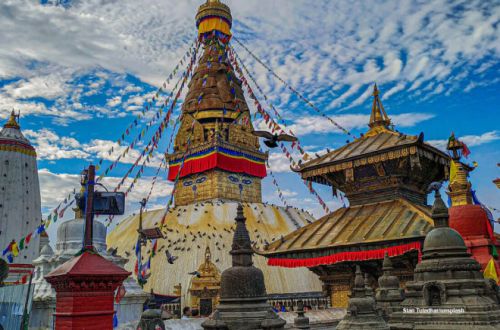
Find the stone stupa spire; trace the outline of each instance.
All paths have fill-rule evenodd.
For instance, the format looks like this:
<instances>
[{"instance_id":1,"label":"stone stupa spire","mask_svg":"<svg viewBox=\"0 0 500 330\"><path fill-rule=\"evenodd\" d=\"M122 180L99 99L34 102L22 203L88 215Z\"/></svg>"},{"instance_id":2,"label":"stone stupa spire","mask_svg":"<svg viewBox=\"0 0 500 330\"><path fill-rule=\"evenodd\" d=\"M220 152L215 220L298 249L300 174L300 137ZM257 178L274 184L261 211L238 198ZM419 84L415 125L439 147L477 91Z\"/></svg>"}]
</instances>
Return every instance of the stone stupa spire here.
<instances>
[{"instance_id":1,"label":"stone stupa spire","mask_svg":"<svg viewBox=\"0 0 500 330\"><path fill-rule=\"evenodd\" d=\"M232 257L232 266L223 272L221 278L221 290L220 303L212 317L206 320L202 325L204 329L230 330L257 329L283 329L286 322L276 315L267 301L267 294L262 271L254 266L252 260L253 253L250 237L245 223L246 219L243 213L243 206L238 204L236 220L236 229L234 233L231 253Z\"/></svg>"},{"instance_id":2,"label":"stone stupa spire","mask_svg":"<svg viewBox=\"0 0 500 330\"><path fill-rule=\"evenodd\" d=\"M363 276L363 275L358 264L355 273L354 286L350 295L349 304L347 313L335 329L340 330L386 330L390 330L383 318L379 314L377 310L371 287L368 286L368 278Z\"/></svg>"},{"instance_id":3,"label":"stone stupa spire","mask_svg":"<svg viewBox=\"0 0 500 330\"><path fill-rule=\"evenodd\" d=\"M384 258L382 270L383 270L383 275L378 278L379 287L377 288L375 298L377 303L377 307L382 310L382 315L387 322L389 318L394 311L399 310L399 305L404 299L404 290L400 288L400 282L397 276L393 275L392 273L394 269L391 261L386 251Z\"/></svg>"}]
</instances>

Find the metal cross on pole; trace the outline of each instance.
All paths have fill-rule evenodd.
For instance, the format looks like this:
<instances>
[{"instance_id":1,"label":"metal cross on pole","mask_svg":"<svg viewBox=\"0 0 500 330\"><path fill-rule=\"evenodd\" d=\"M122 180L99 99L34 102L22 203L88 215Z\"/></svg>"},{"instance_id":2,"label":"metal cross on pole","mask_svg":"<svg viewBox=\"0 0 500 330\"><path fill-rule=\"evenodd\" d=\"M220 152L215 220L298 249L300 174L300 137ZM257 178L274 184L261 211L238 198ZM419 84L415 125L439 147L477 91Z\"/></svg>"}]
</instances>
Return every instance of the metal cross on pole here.
<instances>
[{"instance_id":1,"label":"metal cross on pole","mask_svg":"<svg viewBox=\"0 0 500 330\"><path fill-rule=\"evenodd\" d=\"M86 199L85 210L85 232L83 250L86 251L94 251L95 249L93 245L93 219L94 215L93 208L94 190L95 182L95 166L91 164L85 172L86 178Z\"/></svg>"}]
</instances>

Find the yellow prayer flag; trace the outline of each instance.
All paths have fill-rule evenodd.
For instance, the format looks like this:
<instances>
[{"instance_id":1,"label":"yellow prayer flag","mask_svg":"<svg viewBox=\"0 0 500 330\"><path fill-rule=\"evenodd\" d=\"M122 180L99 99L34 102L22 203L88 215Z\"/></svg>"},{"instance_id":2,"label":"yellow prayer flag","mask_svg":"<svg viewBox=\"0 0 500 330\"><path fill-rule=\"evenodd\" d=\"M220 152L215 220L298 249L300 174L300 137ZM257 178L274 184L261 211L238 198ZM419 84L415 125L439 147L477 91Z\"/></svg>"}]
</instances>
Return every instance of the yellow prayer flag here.
<instances>
[{"instance_id":1,"label":"yellow prayer flag","mask_svg":"<svg viewBox=\"0 0 500 330\"><path fill-rule=\"evenodd\" d=\"M449 181L450 183L454 181L457 175L458 168L454 161L452 160L450 164L450 170Z\"/></svg>"},{"instance_id":2,"label":"yellow prayer flag","mask_svg":"<svg viewBox=\"0 0 500 330\"><path fill-rule=\"evenodd\" d=\"M19 249L17 244L16 242L12 242L11 249L11 251L15 258L16 257L17 257L19 253Z\"/></svg>"},{"instance_id":3,"label":"yellow prayer flag","mask_svg":"<svg viewBox=\"0 0 500 330\"><path fill-rule=\"evenodd\" d=\"M493 257L492 257L488 263L485 269L483 274L485 279L486 278L493 279L497 284L498 282L498 278Z\"/></svg>"}]
</instances>

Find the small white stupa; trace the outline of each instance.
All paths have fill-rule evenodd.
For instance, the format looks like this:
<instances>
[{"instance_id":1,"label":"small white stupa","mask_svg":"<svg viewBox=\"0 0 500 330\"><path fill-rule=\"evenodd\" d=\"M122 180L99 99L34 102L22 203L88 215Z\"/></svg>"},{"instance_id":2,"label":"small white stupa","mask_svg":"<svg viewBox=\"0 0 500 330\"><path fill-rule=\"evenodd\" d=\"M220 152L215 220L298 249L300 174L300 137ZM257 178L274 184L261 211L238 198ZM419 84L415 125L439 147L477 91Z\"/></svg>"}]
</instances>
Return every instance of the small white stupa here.
<instances>
[{"instance_id":1,"label":"small white stupa","mask_svg":"<svg viewBox=\"0 0 500 330\"><path fill-rule=\"evenodd\" d=\"M54 252L50 245L46 235L42 235L40 256L33 261L35 268L35 274L33 279L34 287L33 302L32 311L30 317L30 329L51 329L53 322L53 313L55 312L56 294L51 285L45 281L44 276L64 263L81 251L85 223L81 210L75 207L75 218L61 223L58 228L57 233L57 239ZM130 277L123 282L126 292L124 296L115 307L119 325L139 320L143 309L143 305L149 295L143 291L135 281L133 277ZM117 255L115 251L107 251L106 238L106 228L104 224L94 219L93 230L93 244L100 255L120 266L123 267L128 260Z\"/></svg>"},{"instance_id":2,"label":"small white stupa","mask_svg":"<svg viewBox=\"0 0 500 330\"><path fill-rule=\"evenodd\" d=\"M13 264L31 264L32 260L38 256L39 248L39 237L30 238L28 243L20 240L35 229L41 222L41 205L36 153L34 148L21 132L17 115L12 111L9 119L0 132L0 251L4 251L14 239L20 251L16 257L11 251L2 256L5 260L11 258Z\"/></svg>"}]
</instances>

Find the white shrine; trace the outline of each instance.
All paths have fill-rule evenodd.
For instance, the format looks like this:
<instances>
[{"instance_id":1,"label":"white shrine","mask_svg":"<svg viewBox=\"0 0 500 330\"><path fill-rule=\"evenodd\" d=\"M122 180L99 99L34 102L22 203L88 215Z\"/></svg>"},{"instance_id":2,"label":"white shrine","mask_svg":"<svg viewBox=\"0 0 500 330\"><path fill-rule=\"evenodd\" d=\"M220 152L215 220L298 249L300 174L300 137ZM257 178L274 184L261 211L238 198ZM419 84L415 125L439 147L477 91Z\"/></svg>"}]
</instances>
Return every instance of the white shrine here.
<instances>
[{"instance_id":1,"label":"white shrine","mask_svg":"<svg viewBox=\"0 0 500 330\"><path fill-rule=\"evenodd\" d=\"M85 222L80 209L75 209L75 219L70 220L60 223L57 232L57 239L54 252L49 243L48 237L42 234L40 256L32 262L35 266L33 304L30 319L30 329L52 329L56 300L56 294L51 285L45 281L44 276L64 263L81 251L82 247L84 228ZM143 309L143 303L150 296L141 289L132 276L123 282L126 293L119 303L115 305L119 325L139 320ZM100 255L118 265L123 267L128 260L119 256L113 251L107 251L106 238L106 228L104 224L94 219L93 230L93 244Z\"/></svg>"},{"instance_id":2,"label":"white shrine","mask_svg":"<svg viewBox=\"0 0 500 330\"><path fill-rule=\"evenodd\" d=\"M39 226L42 220L39 181L38 176L36 152L34 148L21 132L17 116L13 110L9 119L0 132L0 247L2 252L14 240L19 247L20 240ZM38 256L39 248L39 237L33 237L27 245L24 241L17 257L12 255L13 263L20 264L31 264L32 260ZM9 253L3 256L5 260Z\"/></svg>"}]
</instances>

